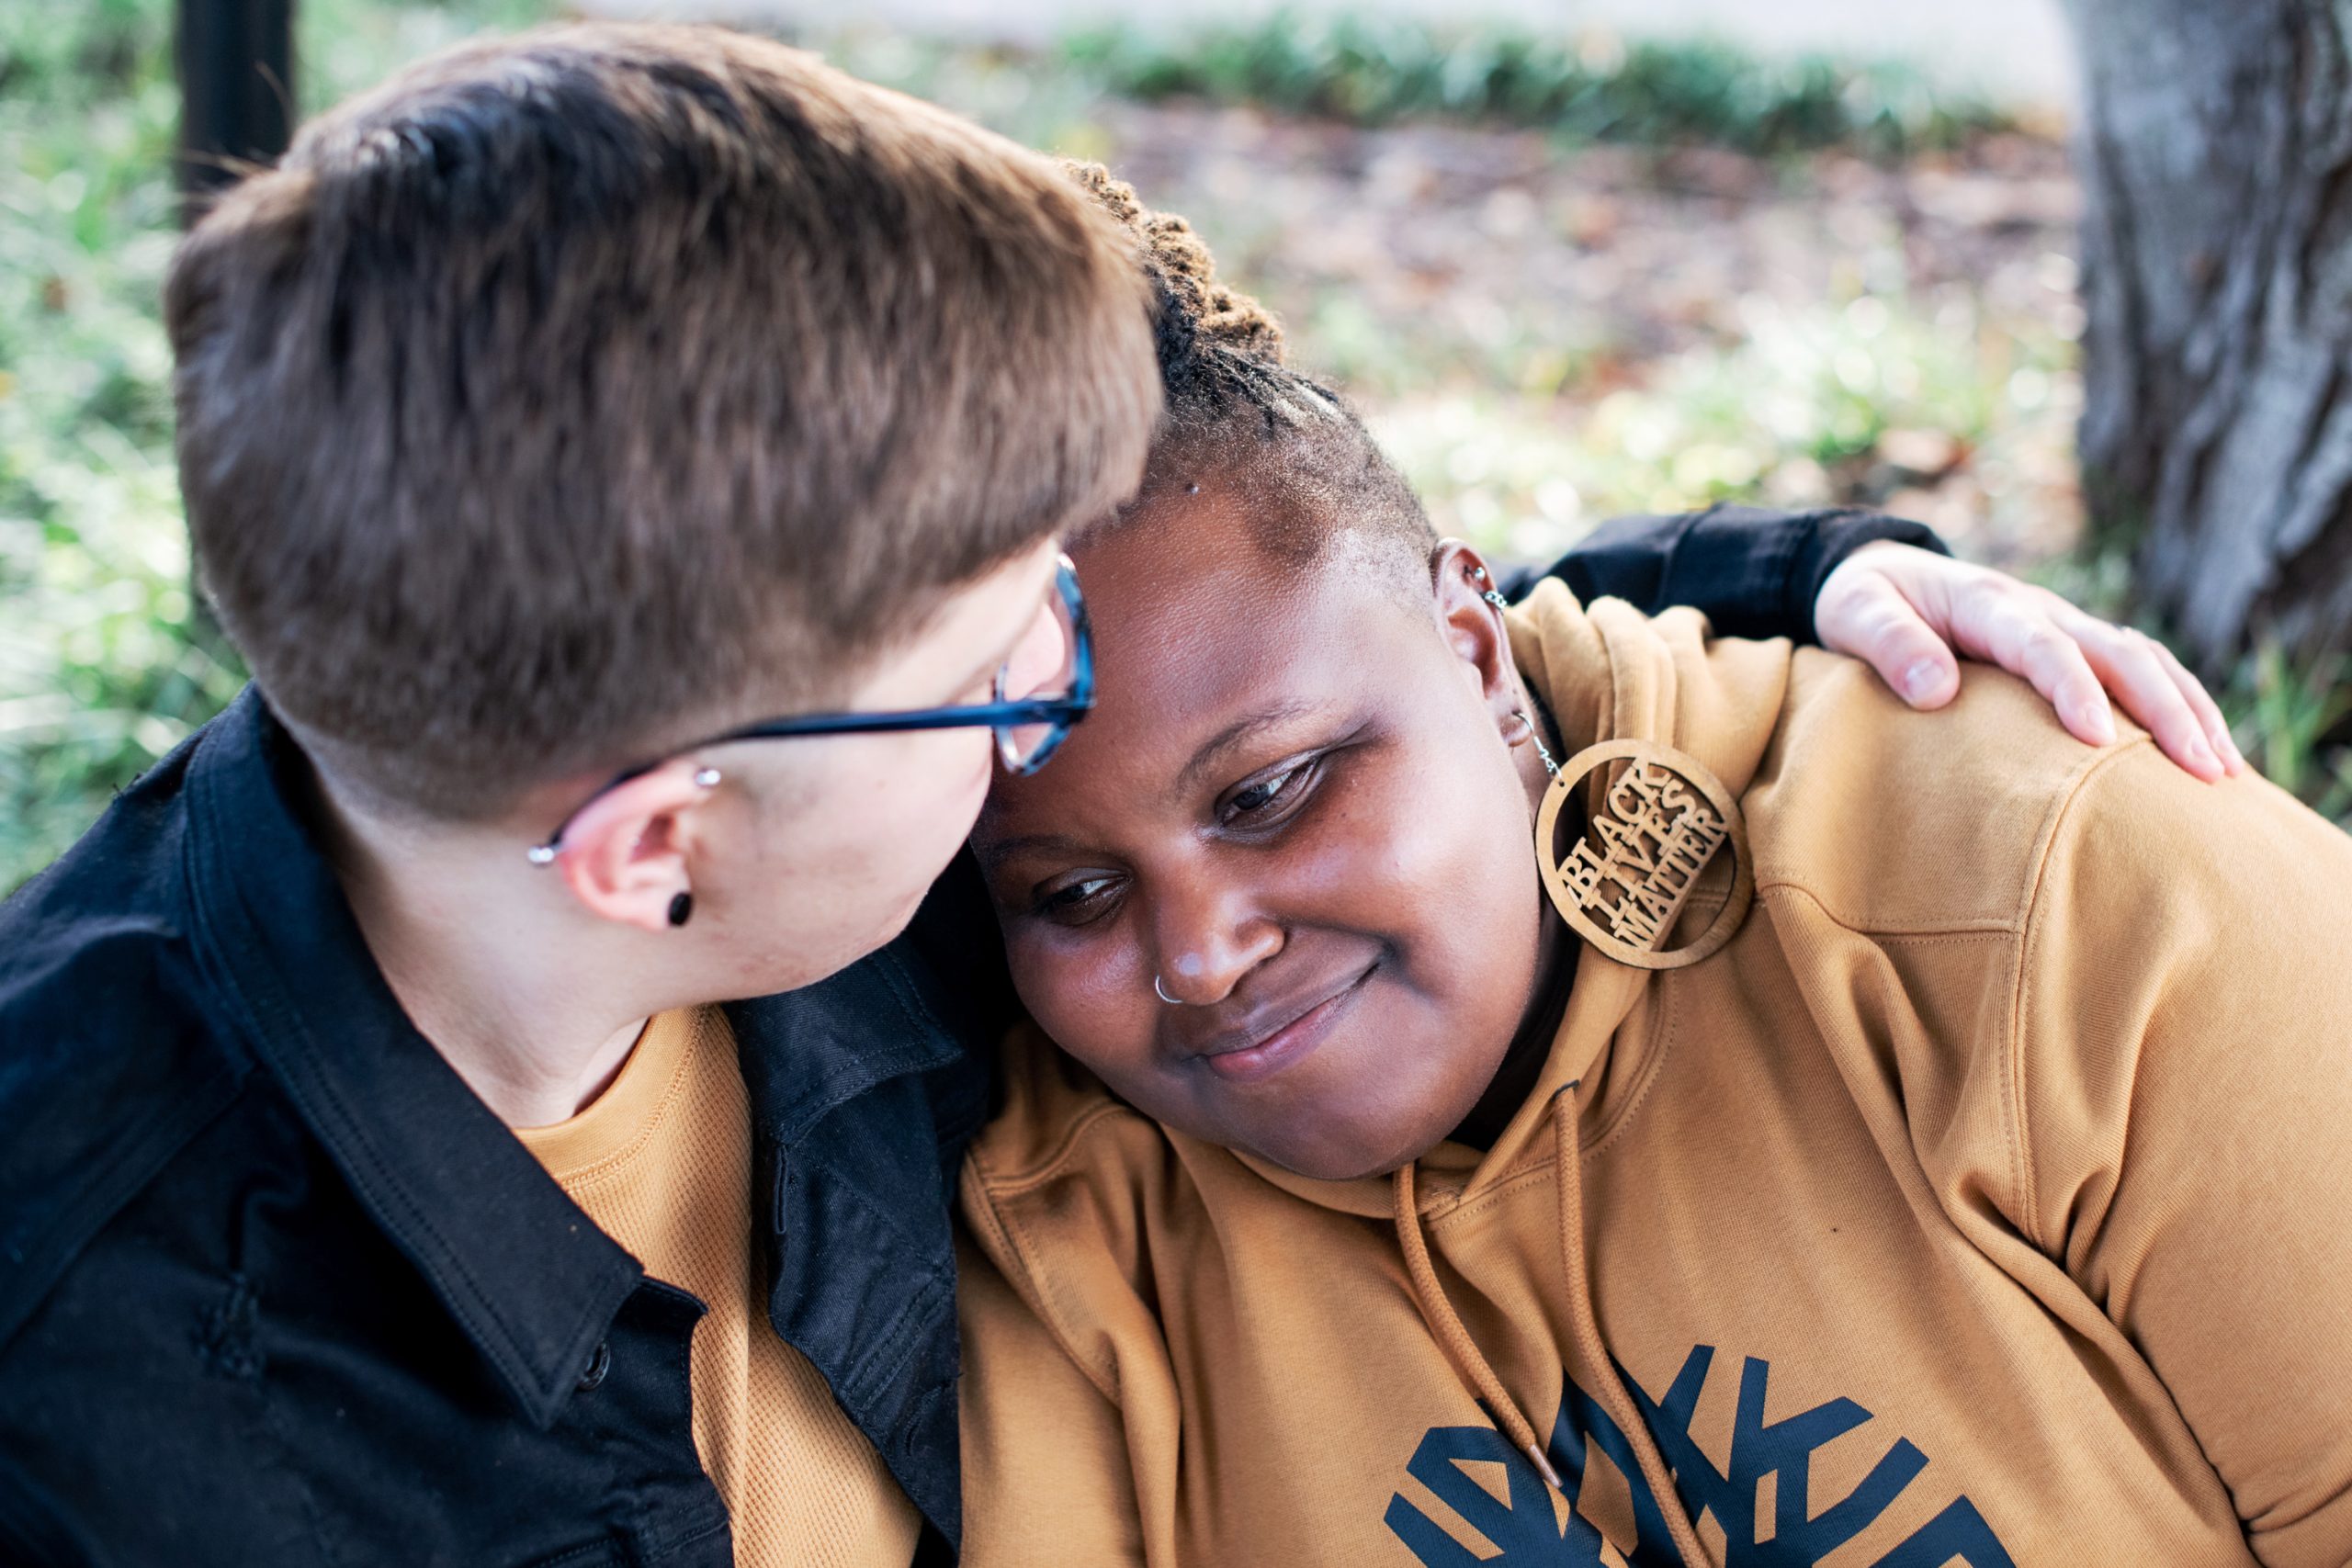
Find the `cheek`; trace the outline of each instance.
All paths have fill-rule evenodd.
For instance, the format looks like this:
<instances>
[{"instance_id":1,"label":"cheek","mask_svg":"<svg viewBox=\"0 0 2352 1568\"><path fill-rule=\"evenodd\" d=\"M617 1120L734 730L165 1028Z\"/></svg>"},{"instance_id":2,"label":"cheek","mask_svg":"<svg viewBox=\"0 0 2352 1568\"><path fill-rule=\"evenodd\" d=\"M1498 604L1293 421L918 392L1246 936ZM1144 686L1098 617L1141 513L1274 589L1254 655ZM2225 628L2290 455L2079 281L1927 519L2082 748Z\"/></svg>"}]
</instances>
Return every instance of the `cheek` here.
<instances>
[{"instance_id":1,"label":"cheek","mask_svg":"<svg viewBox=\"0 0 2352 1568\"><path fill-rule=\"evenodd\" d=\"M834 823L844 842L888 882L914 874L927 882L945 867L977 820L990 781L996 753L989 731L945 730L888 737L835 782L831 795L842 803Z\"/></svg>"},{"instance_id":2,"label":"cheek","mask_svg":"<svg viewBox=\"0 0 2352 1568\"><path fill-rule=\"evenodd\" d=\"M1328 829L1317 832L1320 881L1341 890L1364 927L1394 932L1410 983L1431 993L1451 993L1482 980L1470 964L1486 964L1532 941L1530 904L1538 890L1523 789L1505 752L1470 749L1485 737L1472 734L1418 746L1385 768L1374 787L1351 792Z\"/></svg>"},{"instance_id":3,"label":"cheek","mask_svg":"<svg viewBox=\"0 0 2352 1568\"><path fill-rule=\"evenodd\" d=\"M1132 1100L1132 1087L1152 1070L1160 1004L1135 944L1114 931L1089 938L1024 921L1018 931L1008 934L1007 953L1016 988L1032 1019L1061 1047Z\"/></svg>"},{"instance_id":4,"label":"cheek","mask_svg":"<svg viewBox=\"0 0 2352 1568\"><path fill-rule=\"evenodd\" d=\"M763 804L760 821L761 858L772 893L802 917L854 936L876 920L888 922L909 911L953 859L985 798L994 750L984 732L943 731L914 737L863 737L809 759L813 765Z\"/></svg>"},{"instance_id":5,"label":"cheek","mask_svg":"<svg viewBox=\"0 0 2352 1568\"><path fill-rule=\"evenodd\" d=\"M1341 868L1355 880L1350 905L1383 937L1392 957L1392 982L1376 1031L1356 1133L1360 1143L1334 1164L1356 1168L1368 1157L1418 1153L1442 1135L1484 1091L1520 1025L1534 987L1540 953L1541 898L1524 786L1503 749L1465 727L1461 734L1435 735L1398 762L1390 789L1363 796L1360 809L1386 816L1385 829L1374 832L1370 819L1345 834L1378 849Z\"/></svg>"}]
</instances>

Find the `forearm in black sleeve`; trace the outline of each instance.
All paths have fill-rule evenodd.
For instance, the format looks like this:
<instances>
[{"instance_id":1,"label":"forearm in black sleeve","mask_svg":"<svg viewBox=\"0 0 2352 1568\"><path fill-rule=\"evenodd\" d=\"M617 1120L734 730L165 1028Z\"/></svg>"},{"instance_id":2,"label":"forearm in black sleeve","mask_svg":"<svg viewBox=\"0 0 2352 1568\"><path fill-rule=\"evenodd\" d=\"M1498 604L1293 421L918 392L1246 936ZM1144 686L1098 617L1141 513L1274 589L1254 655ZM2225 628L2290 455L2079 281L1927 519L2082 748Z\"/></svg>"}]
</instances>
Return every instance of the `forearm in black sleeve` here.
<instances>
[{"instance_id":1,"label":"forearm in black sleeve","mask_svg":"<svg viewBox=\"0 0 2352 1568\"><path fill-rule=\"evenodd\" d=\"M1604 525L1544 572L1526 571L1506 582L1508 596L1517 600L1544 576L1558 577L1584 603L1601 597L1619 597L1651 614L1677 604L1699 608L1722 635L1749 637L1784 636L1804 643L1815 640L1814 606L1828 573L1863 545L1885 538L1949 555L1945 542L1925 525L1855 509L1840 508L1792 513L1721 504L1693 514L1621 517Z\"/></svg>"}]
</instances>

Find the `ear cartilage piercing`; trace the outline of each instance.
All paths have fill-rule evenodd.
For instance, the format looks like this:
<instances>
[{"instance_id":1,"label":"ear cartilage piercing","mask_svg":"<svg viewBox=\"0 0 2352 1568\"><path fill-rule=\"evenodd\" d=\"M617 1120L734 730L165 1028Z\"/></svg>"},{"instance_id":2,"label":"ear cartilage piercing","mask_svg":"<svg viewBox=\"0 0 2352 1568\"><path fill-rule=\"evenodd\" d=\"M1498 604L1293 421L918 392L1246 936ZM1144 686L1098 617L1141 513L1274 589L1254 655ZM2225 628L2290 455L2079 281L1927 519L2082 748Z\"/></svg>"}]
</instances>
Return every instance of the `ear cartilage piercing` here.
<instances>
[{"instance_id":1,"label":"ear cartilage piercing","mask_svg":"<svg viewBox=\"0 0 2352 1568\"><path fill-rule=\"evenodd\" d=\"M699 770L694 774L693 781L696 786L707 790L716 787L721 781L722 776L718 769L711 767L706 767Z\"/></svg>"},{"instance_id":2,"label":"ear cartilage piercing","mask_svg":"<svg viewBox=\"0 0 2352 1568\"><path fill-rule=\"evenodd\" d=\"M673 896L668 907L667 917L669 925L673 928L684 927L691 917L693 907L693 897L690 892L681 891Z\"/></svg>"},{"instance_id":3,"label":"ear cartilage piercing","mask_svg":"<svg viewBox=\"0 0 2352 1568\"><path fill-rule=\"evenodd\" d=\"M1168 994L1164 987L1159 976L1155 973L1153 979L1153 987L1156 994L1162 1002L1172 1005L1179 1005L1179 998Z\"/></svg>"}]
</instances>

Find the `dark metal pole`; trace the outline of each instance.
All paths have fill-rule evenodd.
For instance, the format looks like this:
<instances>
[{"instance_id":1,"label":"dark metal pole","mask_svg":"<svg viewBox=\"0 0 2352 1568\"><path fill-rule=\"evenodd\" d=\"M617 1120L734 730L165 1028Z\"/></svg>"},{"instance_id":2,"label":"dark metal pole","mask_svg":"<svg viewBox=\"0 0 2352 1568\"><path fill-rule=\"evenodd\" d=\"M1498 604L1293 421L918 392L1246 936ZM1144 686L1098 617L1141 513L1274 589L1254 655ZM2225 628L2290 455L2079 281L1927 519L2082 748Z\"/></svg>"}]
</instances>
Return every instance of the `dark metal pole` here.
<instances>
[{"instance_id":1,"label":"dark metal pole","mask_svg":"<svg viewBox=\"0 0 2352 1568\"><path fill-rule=\"evenodd\" d=\"M292 0L178 0L177 58L184 106L180 146L180 182L189 213L200 212L206 195L237 180L243 164L272 162L287 149L293 122Z\"/></svg>"},{"instance_id":2,"label":"dark metal pole","mask_svg":"<svg viewBox=\"0 0 2352 1568\"><path fill-rule=\"evenodd\" d=\"M184 106L177 161L184 221L191 222L203 212L208 197L239 179L245 164L272 163L287 150L294 119L292 25L294 0L177 0L176 57ZM235 660L191 567L190 642L227 663Z\"/></svg>"}]
</instances>

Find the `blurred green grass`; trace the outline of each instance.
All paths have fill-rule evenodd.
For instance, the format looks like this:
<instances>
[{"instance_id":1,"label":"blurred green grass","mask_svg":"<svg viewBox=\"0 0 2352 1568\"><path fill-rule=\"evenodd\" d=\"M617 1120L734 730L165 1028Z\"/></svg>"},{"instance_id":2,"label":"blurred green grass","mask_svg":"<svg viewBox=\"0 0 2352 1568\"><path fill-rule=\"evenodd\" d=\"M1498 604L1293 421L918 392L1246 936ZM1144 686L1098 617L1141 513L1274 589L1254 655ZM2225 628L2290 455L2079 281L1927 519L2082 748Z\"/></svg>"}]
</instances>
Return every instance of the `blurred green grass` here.
<instances>
[{"instance_id":1,"label":"blurred green grass","mask_svg":"<svg viewBox=\"0 0 2352 1568\"><path fill-rule=\"evenodd\" d=\"M1084 32L1065 42L1065 56L1118 93L1147 100L1182 96L1374 125L1429 116L1545 129L1577 140L1655 146L1698 142L1767 156L1837 146L1887 159L1956 145L1969 136L2008 127L2009 118L1983 101L1936 91L1923 73L1899 63L1847 63L1814 57L1767 59L1716 42L1627 42L1605 31L1535 33L1508 26L1434 27L1410 18L1374 14L1278 12L1248 25L1213 28L1175 38L1121 28Z\"/></svg>"},{"instance_id":2,"label":"blurred green grass","mask_svg":"<svg viewBox=\"0 0 2352 1568\"><path fill-rule=\"evenodd\" d=\"M11 888L56 856L118 792L232 696L244 679L232 652L208 628L191 600L188 552L172 460L168 348L159 319L159 286L176 235L178 199L170 167L179 102L170 66L171 6L159 0L86 0L74 6L0 9L0 890ZM403 62L486 27L525 26L544 12L533 0L468 0L463 6L394 6L372 0L305 0L300 8L300 85L306 108L330 102Z\"/></svg>"},{"instance_id":3,"label":"blurred green grass","mask_svg":"<svg viewBox=\"0 0 2352 1568\"><path fill-rule=\"evenodd\" d=\"M15 886L71 843L115 793L234 694L243 674L191 603L187 551L171 459L168 358L156 303L177 220L169 164L178 107L171 73L169 0L81 0L72 6L0 9L0 891ZM2022 403L2070 388L2072 344L2063 333L1984 334L1941 318L1942 305L1874 286L1743 321L1729 338L1668 357L1562 415L1567 390L1607 386L1621 344L1564 342L1498 300L1494 330L1443 331L1382 314L1350 288L1325 284L1295 290L1284 307L1303 361L1356 388L1443 525L1507 552L1544 554L1618 510L1665 510L1751 493L1793 502L1883 497L1906 481L1896 446L1926 437L1997 455ZM1906 73L1757 63L1709 46L1651 50L1296 18L1178 43L1101 32L1028 54L853 31L822 41L845 67L948 104L1028 142L1080 156L1103 156L1122 97L1190 97L1366 124L1426 118L1541 127L1568 141L1701 143L1777 156L1829 144L1876 158L1911 156L1988 128L1996 116L1937 99ZM298 86L304 108L317 108L458 38L541 19L544 0L306 0L299 8ZM2299 665L2267 650L2236 676L2229 702L2257 763L2334 814L2352 810L2352 751L2335 742L2345 719L2341 667ZM1246 203L1205 207L1185 202L1249 288L1258 246ZM2112 549L2087 566L2063 566L2064 586L2120 606L2128 581Z\"/></svg>"},{"instance_id":4,"label":"blurred green grass","mask_svg":"<svg viewBox=\"0 0 2352 1568\"><path fill-rule=\"evenodd\" d=\"M62 13L25 6L0 13L0 888L13 885L72 840L107 796L232 694L241 677L198 634L191 614L187 556L170 454L169 357L155 304L177 209L168 164L178 99L164 67L169 12L130 0L97 0Z\"/></svg>"}]
</instances>

